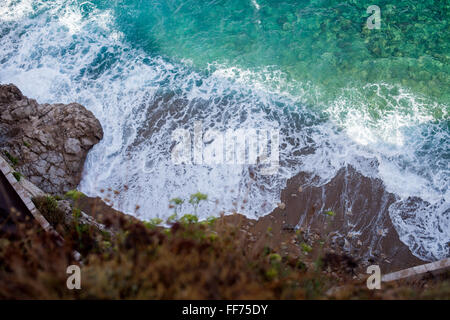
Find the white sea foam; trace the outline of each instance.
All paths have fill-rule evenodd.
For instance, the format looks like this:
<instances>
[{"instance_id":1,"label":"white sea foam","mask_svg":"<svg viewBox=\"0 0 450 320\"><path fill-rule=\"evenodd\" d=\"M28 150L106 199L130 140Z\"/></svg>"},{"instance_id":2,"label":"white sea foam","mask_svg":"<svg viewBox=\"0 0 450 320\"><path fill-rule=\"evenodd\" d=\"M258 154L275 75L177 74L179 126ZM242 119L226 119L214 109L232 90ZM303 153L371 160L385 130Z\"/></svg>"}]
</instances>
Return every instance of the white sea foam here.
<instances>
[{"instance_id":1,"label":"white sea foam","mask_svg":"<svg viewBox=\"0 0 450 320\"><path fill-rule=\"evenodd\" d=\"M257 2L256 0L252 0L252 2L253 6L257 9L255 10L260 10L260 6Z\"/></svg>"},{"instance_id":2,"label":"white sea foam","mask_svg":"<svg viewBox=\"0 0 450 320\"><path fill-rule=\"evenodd\" d=\"M42 102L79 102L91 110L101 122L105 132L104 139L89 153L80 189L88 195L109 198L114 207L147 219L158 216L165 219L172 213L168 206L169 198L186 197L198 191L208 194L209 200L200 206L198 213L201 218L221 212L238 211L254 218L272 211L288 178L302 170L317 174L321 179L314 184L323 184L332 179L340 168L349 164L365 175L383 180L388 191L397 195L398 201L390 210L392 220L401 238L417 256L428 259L441 258L448 254L447 244L450 240L448 176L448 130L432 123L428 100L400 88L388 98L380 91L393 89L389 84L370 84L363 89L348 88L336 99L321 104L320 91L310 83L295 83L273 67L260 70L246 70L213 64L208 75L193 71L189 63L177 64L130 47L123 39L123 35L114 27L111 12L92 9L86 15L85 4L78 6L72 1L3 0L0 12L0 83L16 83L25 94ZM177 128L192 129L194 121L202 121L203 127L221 131L245 128L279 129L282 134L279 175L253 178L254 167L246 165L232 166L228 165L206 166L191 165L175 166L171 160L171 134ZM382 99L386 99L386 110L376 122L370 115L370 106L364 99L365 90L372 90ZM190 205L186 203L179 212L192 212ZM408 200L409 196L421 199L414 205ZM320 120L319 113L328 115L329 121ZM366 159L375 159L378 165L371 165ZM446 112L447 106L437 106Z\"/></svg>"}]
</instances>

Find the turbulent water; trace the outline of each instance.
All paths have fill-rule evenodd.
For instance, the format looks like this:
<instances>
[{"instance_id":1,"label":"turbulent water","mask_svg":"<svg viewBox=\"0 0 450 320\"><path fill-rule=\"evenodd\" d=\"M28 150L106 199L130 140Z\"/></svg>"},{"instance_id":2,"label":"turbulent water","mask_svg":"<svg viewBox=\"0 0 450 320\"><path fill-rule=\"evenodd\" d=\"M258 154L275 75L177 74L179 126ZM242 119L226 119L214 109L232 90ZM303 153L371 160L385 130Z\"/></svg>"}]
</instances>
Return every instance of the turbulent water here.
<instances>
[{"instance_id":1,"label":"turbulent water","mask_svg":"<svg viewBox=\"0 0 450 320\"><path fill-rule=\"evenodd\" d=\"M198 216L239 211L251 217L258 217L270 212L279 200L280 192L290 177L301 171L311 172L319 176L313 183L319 185L328 182L340 168L349 164L366 176L382 179L387 190L398 197L390 209L390 216L401 238L418 257L431 260L448 256L450 239L449 147L450 69L450 3L446 1L420 0L376 1L381 10L381 29L368 29L365 22L371 14L366 11L373 1L293 0L104 0L100 1L36 0L0 0L0 83L15 83L25 94L42 102L80 102L92 111L101 122L106 138L89 153L80 189L89 195L107 197L116 208L148 219L154 217L166 218L174 212L167 207L172 197L186 198L198 191L208 194L208 201L199 205ZM277 175L255 175L254 165L219 165L174 164L171 157L173 131L182 128L193 131L195 121L201 121L204 130L255 129L280 131L280 167ZM192 206L186 201L179 212L192 212Z\"/></svg>"}]
</instances>

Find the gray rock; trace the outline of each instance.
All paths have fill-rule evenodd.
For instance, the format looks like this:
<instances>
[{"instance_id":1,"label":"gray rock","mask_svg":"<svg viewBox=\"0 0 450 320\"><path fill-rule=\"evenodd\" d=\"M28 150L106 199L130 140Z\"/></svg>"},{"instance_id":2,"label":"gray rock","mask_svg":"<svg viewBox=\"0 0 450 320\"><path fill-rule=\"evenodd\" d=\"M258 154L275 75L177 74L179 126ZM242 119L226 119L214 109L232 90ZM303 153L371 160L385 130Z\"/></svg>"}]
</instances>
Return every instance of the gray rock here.
<instances>
[{"instance_id":1,"label":"gray rock","mask_svg":"<svg viewBox=\"0 0 450 320\"><path fill-rule=\"evenodd\" d=\"M103 131L99 122L91 112L81 105L76 103L66 104L38 104L35 100L26 98L17 87L11 85L0 85L0 147L2 154L6 151L18 159L19 161L15 169L23 174L45 192L55 194L62 194L77 187L80 181L85 159L89 150L103 138Z\"/></svg>"},{"instance_id":2,"label":"gray rock","mask_svg":"<svg viewBox=\"0 0 450 320\"><path fill-rule=\"evenodd\" d=\"M65 147L65 151L70 154L78 154L81 150L80 142L78 139L70 138L66 140Z\"/></svg>"},{"instance_id":3,"label":"gray rock","mask_svg":"<svg viewBox=\"0 0 450 320\"><path fill-rule=\"evenodd\" d=\"M62 210L65 214L65 223L66 225L70 225L74 219L74 215L73 212L74 212L72 203L68 200L61 200L57 202L58 209ZM99 229L99 230L106 231L106 229L104 225L99 223L93 219L93 218L82 211L81 210L79 218L78 219L78 223L82 224L91 225Z\"/></svg>"}]
</instances>

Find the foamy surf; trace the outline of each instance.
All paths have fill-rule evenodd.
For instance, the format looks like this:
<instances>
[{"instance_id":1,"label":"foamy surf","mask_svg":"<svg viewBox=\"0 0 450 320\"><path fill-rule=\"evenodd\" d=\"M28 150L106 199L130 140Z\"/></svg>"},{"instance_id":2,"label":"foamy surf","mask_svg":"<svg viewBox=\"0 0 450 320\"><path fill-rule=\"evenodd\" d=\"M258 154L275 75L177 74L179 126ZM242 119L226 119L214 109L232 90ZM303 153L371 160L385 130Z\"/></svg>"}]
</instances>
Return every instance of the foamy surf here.
<instances>
[{"instance_id":1,"label":"foamy surf","mask_svg":"<svg viewBox=\"0 0 450 320\"><path fill-rule=\"evenodd\" d=\"M251 218L257 218L271 212L279 201L280 193L289 178L301 171L310 172L320 178L310 183L317 185L329 182L341 168L351 165L365 176L382 179L388 191L395 194L399 200L390 208L391 218L401 238L418 257L429 260L446 257L449 253L450 229L448 145L449 140L448 107L400 87L385 83L373 83L361 88L349 86L337 98L323 98L320 89L313 84L291 79L275 67L252 70L212 63L207 70L198 70L189 63L176 62L160 55L151 55L127 42L122 33L115 25L112 11L73 1L8 1L0 9L0 83L16 83L25 94L42 102L80 102L92 111L101 122L105 132L104 140L89 153L80 189L88 195L106 198L116 208L146 219L156 217L167 218L174 213L168 206L170 199L176 197L186 198L198 191L208 194L208 201L200 205L197 213L201 219L221 213L240 212ZM221 131L243 129L280 129L280 168L275 176L254 175L254 165L175 165L171 159L172 133L177 129L193 130L195 121L200 121L204 128ZM373 98L385 100L385 109L374 111L367 99L367 91L373 91ZM429 110L442 109L444 121L435 121ZM180 213L192 213L193 209L187 202L180 209Z\"/></svg>"}]
</instances>

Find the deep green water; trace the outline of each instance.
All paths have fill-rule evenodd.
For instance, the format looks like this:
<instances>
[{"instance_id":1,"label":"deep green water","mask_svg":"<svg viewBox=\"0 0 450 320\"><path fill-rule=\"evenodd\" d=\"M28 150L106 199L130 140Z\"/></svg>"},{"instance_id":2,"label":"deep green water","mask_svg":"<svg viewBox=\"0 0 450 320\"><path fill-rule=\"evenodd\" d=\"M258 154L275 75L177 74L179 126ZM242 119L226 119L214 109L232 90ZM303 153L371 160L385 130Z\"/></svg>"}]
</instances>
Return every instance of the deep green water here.
<instances>
[{"instance_id":1,"label":"deep green water","mask_svg":"<svg viewBox=\"0 0 450 320\"><path fill-rule=\"evenodd\" d=\"M233 0L209 1L185 0L150 1L93 1L100 7L113 9L116 24L130 43L143 48L149 53L158 54L182 61L187 60L200 69L211 70L211 64L238 68L242 71L274 70L283 72L283 76L275 84L273 74L266 72L253 76L267 85L297 95L312 103L326 103L340 96L343 88L362 88L368 83L383 83L400 86L444 104L450 104L450 2L437 0L419 1L404 0L396 1L379 1L365 0L343 1L321 0L317 1ZM377 119L396 105L389 105L390 92L385 92L381 98L372 91L361 89L363 97L371 106L367 107L371 117ZM381 28L369 30L365 24L370 14L365 11L371 4L377 4L381 10ZM436 120L448 113L439 107L428 106ZM304 94L304 89L313 87L315 91ZM398 95L397 88L392 88L392 95Z\"/></svg>"}]
</instances>

